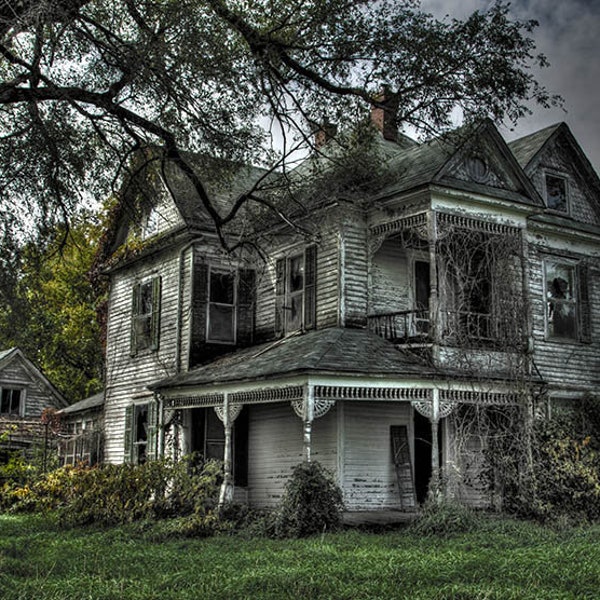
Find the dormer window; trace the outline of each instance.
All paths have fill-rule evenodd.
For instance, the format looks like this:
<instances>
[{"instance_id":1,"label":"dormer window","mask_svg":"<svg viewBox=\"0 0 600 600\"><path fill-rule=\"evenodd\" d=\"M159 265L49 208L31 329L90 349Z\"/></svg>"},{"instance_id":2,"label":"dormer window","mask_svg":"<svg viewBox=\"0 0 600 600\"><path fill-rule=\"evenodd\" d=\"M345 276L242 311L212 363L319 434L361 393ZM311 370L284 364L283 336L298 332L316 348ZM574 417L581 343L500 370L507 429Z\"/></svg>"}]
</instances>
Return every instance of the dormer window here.
<instances>
[{"instance_id":1,"label":"dormer window","mask_svg":"<svg viewBox=\"0 0 600 600\"><path fill-rule=\"evenodd\" d=\"M563 213L569 213L568 200L568 192L567 179L559 175L546 173L545 178L545 198L548 209Z\"/></svg>"},{"instance_id":2,"label":"dormer window","mask_svg":"<svg viewBox=\"0 0 600 600\"><path fill-rule=\"evenodd\" d=\"M156 207L152 207L146 215L143 222L142 233L143 240L156 235L158 232L159 216L158 211Z\"/></svg>"}]
</instances>

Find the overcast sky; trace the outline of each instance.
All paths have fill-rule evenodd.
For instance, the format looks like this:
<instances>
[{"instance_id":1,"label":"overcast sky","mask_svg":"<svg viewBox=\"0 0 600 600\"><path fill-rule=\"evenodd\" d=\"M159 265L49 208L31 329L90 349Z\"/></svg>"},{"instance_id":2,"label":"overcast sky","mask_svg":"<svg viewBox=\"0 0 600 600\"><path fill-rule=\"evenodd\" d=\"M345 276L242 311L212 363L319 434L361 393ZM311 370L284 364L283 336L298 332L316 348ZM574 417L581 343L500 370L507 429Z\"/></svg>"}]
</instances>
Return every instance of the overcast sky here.
<instances>
[{"instance_id":1,"label":"overcast sky","mask_svg":"<svg viewBox=\"0 0 600 600\"><path fill-rule=\"evenodd\" d=\"M539 72L538 80L547 87L550 92L560 94L564 99L564 110L535 108L532 116L522 119L514 132L501 130L507 140L524 135L561 121L566 122L598 173L600 173L600 0L512 0L511 12L520 19L535 19L540 23L533 35L537 43L537 50L545 54L551 66ZM422 9L439 17L449 14L456 17L463 17L475 10L485 10L492 3L488 0L421 0Z\"/></svg>"}]
</instances>

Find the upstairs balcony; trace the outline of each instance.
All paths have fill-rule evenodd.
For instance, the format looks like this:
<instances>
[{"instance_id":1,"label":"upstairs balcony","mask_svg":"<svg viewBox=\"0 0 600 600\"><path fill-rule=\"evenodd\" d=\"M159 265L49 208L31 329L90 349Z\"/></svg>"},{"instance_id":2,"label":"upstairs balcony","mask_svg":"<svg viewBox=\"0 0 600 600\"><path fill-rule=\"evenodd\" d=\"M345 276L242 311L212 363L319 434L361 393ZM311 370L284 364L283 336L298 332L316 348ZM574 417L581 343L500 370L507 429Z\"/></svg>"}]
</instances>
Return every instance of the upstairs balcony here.
<instances>
[{"instance_id":1,"label":"upstairs balcony","mask_svg":"<svg viewBox=\"0 0 600 600\"><path fill-rule=\"evenodd\" d=\"M516 350L525 343L525 336L519 319L499 319L488 313L442 310L439 319L439 335L436 341L445 346L480 348L491 348L501 350ZM396 345L419 346L431 344L436 340L435 326L432 324L429 310L407 310L368 315L368 329Z\"/></svg>"}]
</instances>

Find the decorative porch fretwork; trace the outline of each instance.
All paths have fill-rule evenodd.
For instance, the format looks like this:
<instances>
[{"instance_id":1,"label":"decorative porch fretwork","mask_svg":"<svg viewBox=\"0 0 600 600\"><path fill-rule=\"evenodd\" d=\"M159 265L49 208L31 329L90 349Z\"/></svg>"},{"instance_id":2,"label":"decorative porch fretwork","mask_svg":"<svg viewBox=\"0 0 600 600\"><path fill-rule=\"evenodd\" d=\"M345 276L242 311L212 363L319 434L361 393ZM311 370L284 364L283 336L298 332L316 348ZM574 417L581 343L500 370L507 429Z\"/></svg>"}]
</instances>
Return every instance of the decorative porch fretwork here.
<instances>
[{"instance_id":1,"label":"decorative porch fretwork","mask_svg":"<svg viewBox=\"0 0 600 600\"><path fill-rule=\"evenodd\" d=\"M420 213L415 215L400 218L389 222L374 226L370 230L371 234L375 236L380 235L387 235L409 229L416 229L422 227L426 228L427 222L427 213Z\"/></svg>"},{"instance_id":2,"label":"decorative porch fretwork","mask_svg":"<svg viewBox=\"0 0 600 600\"><path fill-rule=\"evenodd\" d=\"M325 415L335 404L335 400L326 400L315 398L314 405L313 414L313 418L319 418ZM291 404L295 413L299 418L303 419L304 417L303 400L295 400L291 402Z\"/></svg>"},{"instance_id":3,"label":"decorative porch fretwork","mask_svg":"<svg viewBox=\"0 0 600 600\"><path fill-rule=\"evenodd\" d=\"M391 400L406 401L431 400L432 389L422 388L378 387L326 386L315 386L315 398L326 400Z\"/></svg>"},{"instance_id":4,"label":"decorative porch fretwork","mask_svg":"<svg viewBox=\"0 0 600 600\"><path fill-rule=\"evenodd\" d=\"M522 230L517 227L509 225L485 221L460 215L445 213L437 213L436 219L438 226L438 234L442 234L444 229L451 227L458 227L462 229L466 229L494 234L511 235L520 235Z\"/></svg>"},{"instance_id":5,"label":"decorative porch fretwork","mask_svg":"<svg viewBox=\"0 0 600 600\"><path fill-rule=\"evenodd\" d=\"M283 401L301 400L304 396L304 388L301 386L288 386L288 387L261 389L242 392L229 393L229 400L232 402L246 404L256 404Z\"/></svg>"},{"instance_id":6,"label":"decorative porch fretwork","mask_svg":"<svg viewBox=\"0 0 600 600\"><path fill-rule=\"evenodd\" d=\"M433 417L433 402L413 401L412 405L419 414L431 420ZM454 402L440 401L437 417L439 420L450 415L458 403Z\"/></svg>"},{"instance_id":7,"label":"decorative porch fretwork","mask_svg":"<svg viewBox=\"0 0 600 600\"><path fill-rule=\"evenodd\" d=\"M441 390L440 395L440 400L457 403L456 402L472 404L491 405L513 405L518 403L518 398L517 394L511 393L489 392L483 392L464 390Z\"/></svg>"},{"instance_id":8,"label":"decorative porch fretwork","mask_svg":"<svg viewBox=\"0 0 600 600\"><path fill-rule=\"evenodd\" d=\"M200 407L218 406L223 404L224 396L222 393L213 393L198 396L178 397L164 399L164 407L168 409L182 409Z\"/></svg>"},{"instance_id":9,"label":"decorative porch fretwork","mask_svg":"<svg viewBox=\"0 0 600 600\"><path fill-rule=\"evenodd\" d=\"M229 419L231 424L236 420L240 413L244 405L235 403L229 403ZM221 422L225 422L224 406L214 407L214 410Z\"/></svg>"}]
</instances>

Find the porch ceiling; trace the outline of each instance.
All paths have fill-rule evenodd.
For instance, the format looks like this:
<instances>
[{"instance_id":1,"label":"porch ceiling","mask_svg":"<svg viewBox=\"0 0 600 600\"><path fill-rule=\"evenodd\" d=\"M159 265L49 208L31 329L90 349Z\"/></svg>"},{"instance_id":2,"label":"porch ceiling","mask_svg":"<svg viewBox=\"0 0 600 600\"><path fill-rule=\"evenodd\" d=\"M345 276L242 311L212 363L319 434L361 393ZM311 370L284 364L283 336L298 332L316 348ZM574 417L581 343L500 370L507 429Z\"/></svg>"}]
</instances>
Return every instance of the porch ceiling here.
<instances>
[{"instance_id":1,"label":"porch ceiling","mask_svg":"<svg viewBox=\"0 0 600 600\"><path fill-rule=\"evenodd\" d=\"M243 349L219 358L208 364L163 380L148 387L156 392L175 387L181 388L228 383L275 379L284 376L323 373L370 377L385 376L404 376L424 378L432 377L439 372L424 364L407 352L397 349L394 345L368 330L358 329L330 328L291 335L276 341Z\"/></svg>"}]
</instances>

